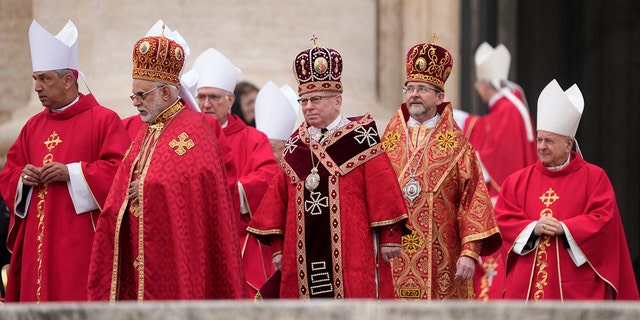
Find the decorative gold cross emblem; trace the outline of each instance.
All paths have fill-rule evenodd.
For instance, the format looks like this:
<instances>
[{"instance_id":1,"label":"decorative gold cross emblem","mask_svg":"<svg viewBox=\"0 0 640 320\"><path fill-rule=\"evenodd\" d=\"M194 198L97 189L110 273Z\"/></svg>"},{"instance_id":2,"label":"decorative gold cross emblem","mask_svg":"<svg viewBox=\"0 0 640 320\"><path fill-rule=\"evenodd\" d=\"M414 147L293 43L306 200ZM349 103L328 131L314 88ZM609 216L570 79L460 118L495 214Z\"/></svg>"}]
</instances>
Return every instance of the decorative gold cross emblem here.
<instances>
[{"instance_id":1,"label":"decorative gold cross emblem","mask_svg":"<svg viewBox=\"0 0 640 320\"><path fill-rule=\"evenodd\" d=\"M436 44L434 43L438 40L438 36L437 33L433 33L431 37L431 44Z\"/></svg>"},{"instance_id":2,"label":"decorative gold cross emblem","mask_svg":"<svg viewBox=\"0 0 640 320\"><path fill-rule=\"evenodd\" d=\"M44 143L49 152L59 144L62 142L62 141L57 133L54 131L50 136Z\"/></svg>"},{"instance_id":3,"label":"decorative gold cross emblem","mask_svg":"<svg viewBox=\"0 0 640 320\"><path fill-rule=\"evenodd\" d=\"M313 41L313 48L316 48L317 47L317 43L316 42L318 38L317 37L315 34L313 34L311 39L309 40Z\"/></svg>"},{"instance_id":4,"label":"decorative gold cross emblem","mask_svg":"<svg viewBox=\"0 0 640 320\"><path fill-rule=\"evenodd\" d=\"M551 187L544 194L539 197L539 198L546 207L548 207L552 204L557 200L559 199L559 197Z\"/></svg>"},{"instance_id":5,"label":"decorative gold cross emblem","mask_svg":"<svg viewBox=\"0 0 640 320\"><path fill-rule=\"evenodd\" d=\"M177 136L179 140L174 139L170 141L169 146L172 148L176 147L178 148L174 151L180 156L185 154L187 150L193 148L196 144L191 140L186 132L183 132Z\"/></svg>"}]
</instances>

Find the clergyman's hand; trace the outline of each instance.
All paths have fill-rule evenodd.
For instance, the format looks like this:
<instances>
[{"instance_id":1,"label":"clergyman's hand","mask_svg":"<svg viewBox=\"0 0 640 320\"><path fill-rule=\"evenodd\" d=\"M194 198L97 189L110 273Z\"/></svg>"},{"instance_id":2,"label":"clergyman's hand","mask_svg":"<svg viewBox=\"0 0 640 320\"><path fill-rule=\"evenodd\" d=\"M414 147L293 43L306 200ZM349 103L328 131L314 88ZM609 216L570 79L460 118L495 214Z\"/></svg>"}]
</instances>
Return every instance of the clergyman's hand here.
<instances>
[{"instance_id":1,"label":"clergyman's hand","mask_svg":"<svg viewBox=\"0 0 640 320\"><path fill-rule=\"evenodd\" d=\"M282 262L282 253L278 253L273 256L272 261L273 264L277 270L281 270Z\"/></svg>"},{"instance_id":2,"label":"clergyman's hand","mask_svg":"<svg viewBox=\"0 0 640 320\"><path fill-rule=\"evenodd\" d=\"M66 182L70 180L69 174L68 167L64 164L57 162L52 162L44 165L42 168L40 176L40 180L42 183L49 184L55 182Z\"/></svg>"},{"instance_id":3,"label":"clergyman's hand","mask_svg":"<svg viewBox=\"0 0 640 320\"><path fill-rule=\"evenodd\" d=\"M402 248L398 246L386 246L382 245L380 248L380 253L383 259L388 262L389 261L393 258L401 253Z\"/></svg>"},{"instance_id":4,"label":"clergyman's hand","mask_svg":"<svg viewBox=\"0 0 640 320\"><path fill-rule=\"evenodd\" d=\"M472 278L475 270L475 260L470 257L466 256L460 256L456 264L456 272L454 278L455 281L463 281L468 280Z\"/></svg>"}]
</instances>

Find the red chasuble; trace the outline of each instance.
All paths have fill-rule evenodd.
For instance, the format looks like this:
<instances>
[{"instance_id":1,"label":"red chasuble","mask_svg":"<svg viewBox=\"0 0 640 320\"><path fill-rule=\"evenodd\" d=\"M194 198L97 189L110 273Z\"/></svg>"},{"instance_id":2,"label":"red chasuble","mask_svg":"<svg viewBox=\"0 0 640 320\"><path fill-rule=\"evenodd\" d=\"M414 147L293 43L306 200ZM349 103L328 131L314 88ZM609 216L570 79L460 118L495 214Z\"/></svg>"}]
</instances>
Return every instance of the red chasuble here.
<instances>
[{"instance_id":1,"label":"red chasuble","mask_svg":"<svg viewBox=\"0 0 640 320\"><path fill-rule=\"evenodd\" d=\"M99 105L93 96L80 94L80 100L60 113L51 113L48 108L28 120L7 155L7 161L0 175L0 191L11 213L10 227L7 246L13 253L8 274L7 301L33 302L56 301L79 301L86 300L87 277L92 243L99 210L78 214L74 208L67 183L59 182L35 187L24 219L16 216L14 210L18 186L23 168L27 163L41 168L45 163L57 162L66 164L79 162L86 182L91 192L90 196L102 207L121 159L130 142L124 127L116 113ZM23 193L24 197L30 187L25 187Z\"/></svg>"},{"instance_id":2,"label":"red chasuble","mask_svg":"<svg viewBox=\"0 0 640 320\"><path fill-rule=\"evenodd\" d=\"M569 164L561 170L551 171L545 168L540 161L511 175L505 180L500 197L496 205L496 214L504 239L503 246L508 255L506 262L507 272L505 298L531 301L550 300L583 300L588 299L601 300L606 299L635 300L639 298L634 274L613 188L605 172L600 168L583 160L581 156L572 151ZM515 239L523 235L526 242L530 235L523 233L526 227L538 220L543 215L553 216L566 225L565 236L571 236L588 261L577 267L569 254L564 237L541 237L529 253L519 255L513 251Z\"/></svg>"},{"instance_id":3,"label":"red chasuble","mask_svg":"<svg viewBox=\"0 0 640 320\"><path fill-rule=\"evenodd\" d=\"M223 130L226 137L233 150L233 157L239 173L238 181L242 184L250 211L239 215L240 225L240 247L242 251L243 262L247 283L247 289L250 297L254 297L258 290L275 271L272 261L272 251L270 247L262 244L251 234L246 231L253 212L257 209L268 186L274 175L279 168L274 156L267 136L253 127L247 126L244 121L236 115L229 114L227 126Z\"/></svg>"},{"instance_id":4,"label":"red chasuble","mask_svg":"<svg viewBox=\"0 0 640 320\"><path fill-rule=\"evenodd\" d=\"M518 170L535 163L537 158L536 151L536 140L535 131L532 132L532 140L528 139L525 121L529 122L529 127L533 128L530 117L525 120L516 105L501 92L499 97L489 108L488 114L480 116L472 115L467 118L464 130L466 135L477 153L480 160L489 174L490 179L487 185L491 198L495 201L500 191L500 187L507 176ZM474 275L474 283L476 298L482 300L501 299L504 288L505 272L504 264L505 252L499 250L492 255L479 258ZM518 90L513 92L513 98L523 100ZM522 108L526 108L523 103Z\"/></svg>"},{"instance_id":5,"label":"red chasuble","mask_svg":"<svg viewBox=\"0 0 640 320\"><path fill-rule=\"evenodd\" d=\"M239 212L239 200L237 184L238 173L230 143L224 134L221 125L215 117L202 113L199 114L206 119L213 129L218 140L218 144L223 156L226 173L230 192L234 201L234 206ZM132 141L135 140L139 133L142 136L149 126L142 121L140 115L133 115L122 120ZM180 100L184 104L184 100Z\"/></svg>"},{"instance_id":6,"label":"red chasuble","mask_svg":"<svg viewBox=\"0 0 640 320\"><path fill-rule=\"evenodd\" d=\"M387 157L380 145L375 123L369 114L355 118L319 143L312 140L307 131L306 124L302 124L286 143L280 170L276 174L248 229L261 239L274 245L274 250L279 250L284 236L282 251L282 276L280 288L280 298L308 299L313 298L376 298L377 293L383 299L393 298L393 292L390 265L381 258L376 261L372 230L394 225L403 226L407 216L395 175ZM310 190L305 187L305 181L314 167L318 170L318 185ZM399 246L401 228L396 228L397 242ZM380 243L386 243L385 239L381 236Z\"/></svg>"},{"instance_id":7,"label":"red chasuble","mask_svg":"<svg viewBox=\"0 0 640 320\"><path fill-rule=\"evenodd\" d=\"M179 101L158 116L157 122L152 125L132 143L115 177L113 186L98 223L90 267L88 290L90 300L103 300L214 299L245 299L244 280L233 208L223 161L214 130L201 114L184 108ZM127 198L128 185L135 179L139 179L138 202L132 204Z\"/></svg>"},{"instance_id":8,"label":"red chasuble","mask_svg":"<svg viewBox=\"0 0 640 320\"><path fill-rule=\"evenodd\" d=\"M446 103L437 107L441 117L433 129L416 126L410 130L406 127L410 115L403 103L387 125L382 143L393 165L405 194L405 202L409 212L409 226L414 232L403 237L403 252L393 260L392 267L396 297L411 299L473 299L472 281L454 281L457 260L462 255L477 259L479 255L489 255L499 248L501 239L488 194L474 149L454 121L450 104ZM412 172L416 173L412 180Z\"/></svg>"}]
</instances>

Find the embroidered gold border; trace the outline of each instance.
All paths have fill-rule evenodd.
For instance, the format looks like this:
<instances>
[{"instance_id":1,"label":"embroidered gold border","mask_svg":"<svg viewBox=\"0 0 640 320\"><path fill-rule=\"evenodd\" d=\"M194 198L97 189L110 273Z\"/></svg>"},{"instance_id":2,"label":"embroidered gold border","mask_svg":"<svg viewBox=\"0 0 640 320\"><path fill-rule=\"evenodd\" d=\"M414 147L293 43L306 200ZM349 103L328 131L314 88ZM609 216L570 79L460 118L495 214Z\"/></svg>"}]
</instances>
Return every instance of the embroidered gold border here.
<instances>
[{"instance_id":1,"label":"embroidered gold border","mask_svg":"<svg viewBox=\"0 0 640 320\"><path fill-rule=\"evenodd\" d=\"M304 242L306 234L305 235L304 198L304 189L303 187L304 183L300 182L295 184L296 190L296 236L296 254L298 287L298 291L300 295L300 299L307 300L311 299L307 277L306 258L307 258L306 251L306 247Z\"/></svg>"}]
</instances>

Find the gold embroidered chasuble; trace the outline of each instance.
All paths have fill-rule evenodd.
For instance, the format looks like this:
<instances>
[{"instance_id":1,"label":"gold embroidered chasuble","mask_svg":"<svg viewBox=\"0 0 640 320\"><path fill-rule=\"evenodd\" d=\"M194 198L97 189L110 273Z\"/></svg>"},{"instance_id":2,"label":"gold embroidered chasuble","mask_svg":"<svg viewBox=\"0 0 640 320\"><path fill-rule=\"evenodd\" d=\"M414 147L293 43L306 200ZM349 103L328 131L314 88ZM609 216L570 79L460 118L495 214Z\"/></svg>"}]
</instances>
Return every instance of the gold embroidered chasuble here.
<instances>
[{"instance_id":1,"label":"gold embroidered chasuble","mask_svg":"<svg viewBox=\"0 0 640 320\"><path fill-rule=\"evenodd\" d=\"M383 147L389 156L397 174L400 187L404 188L405 200L409 214L409 227L413 232L403 237L403 252L392 261L395 295L399 298L432 299L445 299L454 298L473 299L472 281L454 282L457 261L461 254L477 259L480 254L484 255L496 251L500 244L500 235L481 170L472 146L453 120L451 106L447 103L438 107L441 118L432 130L422 126L407 128L408 112L404 103L389 122L382 140ZM411 200L412 192L418 193ZM419 183L419 188L415 187L415 182ZM415 175L412 180L412 171Z\"/></svg>"}]
</instances>

